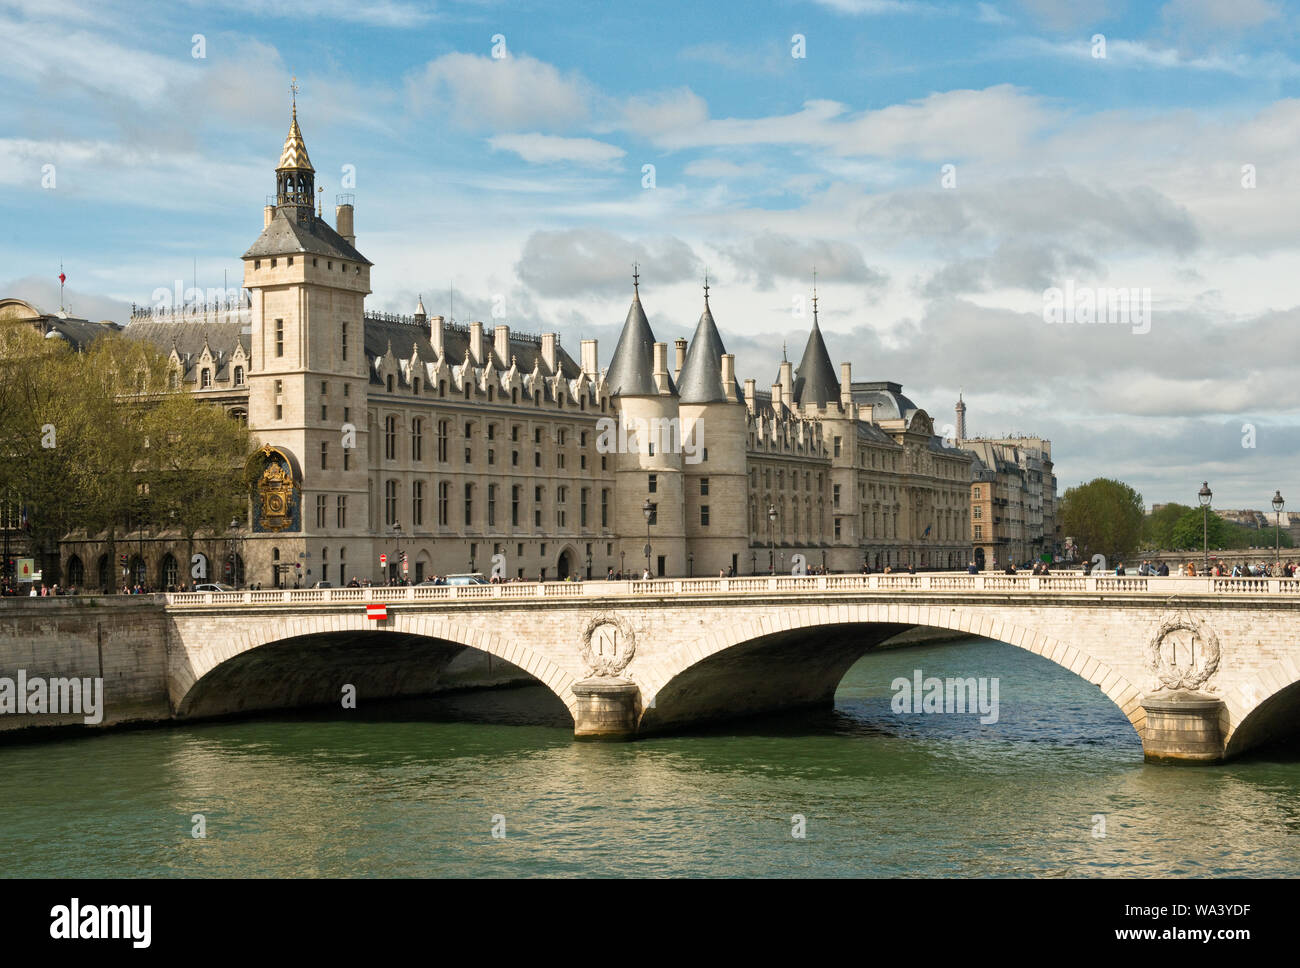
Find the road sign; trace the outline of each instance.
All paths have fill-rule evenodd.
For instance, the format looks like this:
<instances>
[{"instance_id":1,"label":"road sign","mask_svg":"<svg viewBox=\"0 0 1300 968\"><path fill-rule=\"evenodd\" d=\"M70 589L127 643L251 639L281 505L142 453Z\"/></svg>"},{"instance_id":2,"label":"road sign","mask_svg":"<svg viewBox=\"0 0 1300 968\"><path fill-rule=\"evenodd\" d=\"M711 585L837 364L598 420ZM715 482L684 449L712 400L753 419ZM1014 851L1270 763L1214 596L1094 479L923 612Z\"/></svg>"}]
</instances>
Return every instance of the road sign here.
<instances>
[{"instance_id":1,"label":"road sign","mask_svg":"<svg viewBox=\"0 0 1300 968\"><path fill-rule=\"evenodd\" d=\"M33 580L34 570L34 558L17 558L17 580L20 582L29 582Z\"/></svg>"},{"instance_id":2,"label":"road sign","mask_svg":"<svg viewBox=\"0 0 1300 968\"><path fill-rule=\"evenodd\" d=\"M386 603L379 603L377 604L366 604L366 619L382 621L387 619Z\"/></svg>"},{"instance_id":3,"label":"road sign","mask_svg":"<svg viewBox=\"0 0 1300 968\"><path fill-rule=\"evenodd\" d=\"M387 565L387 554L380 554L380 564L382 568Z\"/></svg>"}]
</instances>

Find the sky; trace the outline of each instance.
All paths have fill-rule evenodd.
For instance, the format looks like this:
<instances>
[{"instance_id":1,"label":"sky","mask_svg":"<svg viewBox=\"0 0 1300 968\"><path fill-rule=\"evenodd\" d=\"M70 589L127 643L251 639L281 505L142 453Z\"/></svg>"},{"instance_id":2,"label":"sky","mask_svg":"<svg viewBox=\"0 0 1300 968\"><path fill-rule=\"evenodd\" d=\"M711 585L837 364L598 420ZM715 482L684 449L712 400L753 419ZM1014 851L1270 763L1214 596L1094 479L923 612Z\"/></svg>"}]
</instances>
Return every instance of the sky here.
<instances>
[{"instance_id":1,"label":"sky","mask_svg":"<svg viewBox=\"0 0 1300 968\"><path fill-rule=\"evenodd\" d=\"M290 78L298 79L298 116L329 219L337 192L355 195L357 248L374 263L369 310L410 313L421 294L429 312L555 333L575 358L580 338L599 338L601 366L608 365L630 299L632 263L640 263L641 297L658 340L692 336L707 272L712 310L740 377L771 385L784 350L797 363L807 339L815 265L821 326L834 362L851 361L855 380L893 380L944 429L963 395L969 435L1050 437L1061 491L1100 475L1129 482L1149 503L1189 503L1208 479L1218 508L1265 508L1277 488L1300 508L1300 45L1300 7L1275 0L1002 0L992 3L837 0L644 4L233 0L149 5L101 0L0 0L0 292L58 310L60 264L68 278L64 301L73 314L121 321L162 287L239 285L242 254L257 237L290 117ZM1114 322L1088 323L1091 304L1110 309Z\"/></svg>"}]
</instances>

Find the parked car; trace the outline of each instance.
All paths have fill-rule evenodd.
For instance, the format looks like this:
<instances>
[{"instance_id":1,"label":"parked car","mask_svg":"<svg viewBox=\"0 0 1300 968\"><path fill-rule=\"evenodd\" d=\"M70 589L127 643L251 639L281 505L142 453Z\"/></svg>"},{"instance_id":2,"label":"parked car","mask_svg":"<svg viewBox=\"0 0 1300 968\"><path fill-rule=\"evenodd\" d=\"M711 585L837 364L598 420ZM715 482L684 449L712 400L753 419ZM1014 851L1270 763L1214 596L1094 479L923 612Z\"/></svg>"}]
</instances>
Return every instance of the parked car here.
<instances>
[{"instance_id":1,"label":"parked car","mask_svg":"<svg viewBox=\"0 0 1300 968\"><path fill-rule=\"evenodd\" d=\"M446 576L446 581L448 585L485 585L489 583L481 573L469 573L465 574L456 574Z\"/></svg>"},{"instance_id":2,"label":"parked car","mask_svg":"<svg viewBox=\"0 0 1300 968\"><path fill-rule=\"evenodd\" d=\"M207 583L197 585L195 589L198 592L232 592L236 590L233 587L222 583Z\"/></svg>"},{"instance_id":3,"label":"parked car","mask_svg":"<svg viewBox=\"0 0 1300 968\"><path fill-rule=\"evenodd\" d=\"M322 580L315 583L314 587L318 589L328 589L336 587L332 582Z\"/></svg>"}]
</instances>

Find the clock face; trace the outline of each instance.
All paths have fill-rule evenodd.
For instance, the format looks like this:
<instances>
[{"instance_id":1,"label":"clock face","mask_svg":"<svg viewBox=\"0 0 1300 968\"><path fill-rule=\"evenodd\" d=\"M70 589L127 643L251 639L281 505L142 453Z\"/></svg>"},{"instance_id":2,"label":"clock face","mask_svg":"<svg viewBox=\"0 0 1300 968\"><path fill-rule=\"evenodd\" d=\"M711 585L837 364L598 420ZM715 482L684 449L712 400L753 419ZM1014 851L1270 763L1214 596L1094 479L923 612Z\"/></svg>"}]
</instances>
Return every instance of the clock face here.
<instances>
[{"instance_id":1,"label":"clock face","mask_svg":"<svg viewBox=\"0 0 1300 968\"><path fill-rule=\"evenodd\" d=\"M277 514L283 514L285 509L285 504L283 496L278 494L274 494L267 497L267 508L270 513Z\"/></svg>"}]
</instances>

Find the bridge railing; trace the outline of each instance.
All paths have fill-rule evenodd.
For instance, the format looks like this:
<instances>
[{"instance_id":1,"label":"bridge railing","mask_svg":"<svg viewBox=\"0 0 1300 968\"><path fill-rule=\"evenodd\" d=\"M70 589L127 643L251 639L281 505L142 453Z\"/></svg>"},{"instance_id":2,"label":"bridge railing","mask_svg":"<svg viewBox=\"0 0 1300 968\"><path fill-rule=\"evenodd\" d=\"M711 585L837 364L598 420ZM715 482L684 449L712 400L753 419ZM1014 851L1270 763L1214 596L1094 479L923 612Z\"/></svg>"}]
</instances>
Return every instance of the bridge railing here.
<instances>
[{"instance_id":1,"label":"bridge railing","mask_svg":"<svg viewBox=\"0 0 1300 968\"><path fill-rule=\"evenodd\" d=\"M853 592L929 593L938 592L1049 595L1065 593L1180 595L1265 595L1300 596L1300 579L1187 577L1091 576L1067 573L1048 576L944 573L905 574L773 576L465 585L377 586L354 588L272 590L165 594L168 605L233 605L363 603L387 603L437 601L484 602L494 600L697 596L751 594L801 595Z\"/></svg>"}]
</instances>

